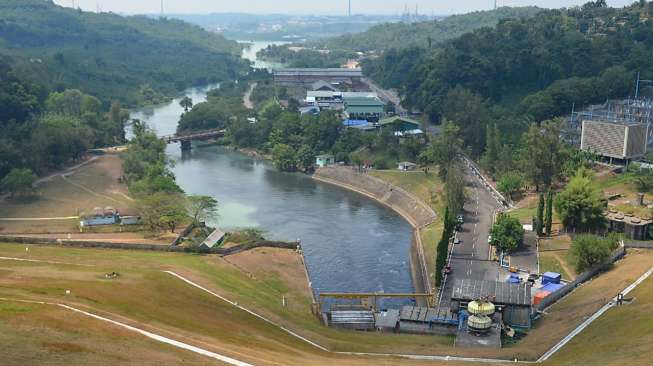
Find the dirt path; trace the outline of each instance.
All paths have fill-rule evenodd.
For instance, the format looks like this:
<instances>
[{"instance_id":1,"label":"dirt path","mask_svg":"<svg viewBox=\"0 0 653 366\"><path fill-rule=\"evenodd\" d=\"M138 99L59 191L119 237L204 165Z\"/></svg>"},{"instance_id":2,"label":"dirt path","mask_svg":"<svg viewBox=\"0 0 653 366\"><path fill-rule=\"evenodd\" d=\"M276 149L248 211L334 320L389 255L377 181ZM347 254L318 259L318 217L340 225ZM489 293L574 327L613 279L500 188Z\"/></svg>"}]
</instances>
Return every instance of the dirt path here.
<instances>
[{"instance_id":1,"label":"dirt path","mask_svg":"<svg viewBox=\"0 0 653 366\"><path fill-rule=\"evenodd\" d=\"M251 100L251 95L254 89L257 85L257 83L252 83L246 93L244 94L243 99L243 103L247 109L252 109L254 108L254 104Z\"/></svg>"},{"instance_id":2,"label":"dirt path","mask_svg":"<svg viewBox=\"0 0 653 366\"><path fill-rule=\"evenodd\" d=\"M559 256L559 254L553 251L552 255L560 264L563 269L566 273L567 277L571 279L575 278L575 274L576 272L571 269L563 258Z\"/></svg>"}]
</instances>

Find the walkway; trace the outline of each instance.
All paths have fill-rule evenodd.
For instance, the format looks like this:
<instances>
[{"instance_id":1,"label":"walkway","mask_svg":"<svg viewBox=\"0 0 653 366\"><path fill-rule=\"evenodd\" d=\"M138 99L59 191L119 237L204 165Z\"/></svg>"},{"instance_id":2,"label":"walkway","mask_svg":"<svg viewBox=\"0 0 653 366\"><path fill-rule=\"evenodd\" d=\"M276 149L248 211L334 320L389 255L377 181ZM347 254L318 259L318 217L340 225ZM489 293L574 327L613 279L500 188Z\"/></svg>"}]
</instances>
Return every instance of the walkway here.
<instances>
[{"instance_id":1,"label":"walkway","mask_svg":"<svg viewBox=\"0 0 653 366\"><path fill-rule=\"evenodd\" d=\"M246 92L243 97L243 102L244 106L248 109L252 109L254 108L254 104L251 100L251 95L254 89L257 85L257 83L252 83L249 88Z\"/></svg>"}]
</instances>

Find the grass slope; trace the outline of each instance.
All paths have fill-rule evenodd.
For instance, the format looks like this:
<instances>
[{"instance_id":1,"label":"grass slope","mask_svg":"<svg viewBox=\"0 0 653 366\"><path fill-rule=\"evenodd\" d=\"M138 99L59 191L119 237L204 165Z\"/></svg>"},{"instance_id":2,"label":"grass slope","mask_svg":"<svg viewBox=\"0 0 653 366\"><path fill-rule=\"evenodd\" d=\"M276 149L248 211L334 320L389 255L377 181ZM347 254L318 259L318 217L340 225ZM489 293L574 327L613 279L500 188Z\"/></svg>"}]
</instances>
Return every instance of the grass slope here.
<instances>
[{"instance_id":1,"label":"grass slope","mask_svg":"<svg viewBox=\"0 0 653 366\"><path fill-rule=\"evenodd\" d=\"M364 358L323 353L272 326L166 274L161 270L173 270L334 350L460 355L528 359L536 358L588 316L653 265L653 253L633 251L612 270L588 283L551 308L523 341L500 350L452 348L451 338L339 331L322 327L310 313L309 300L300 260L293 252L267 249L247 257L229 257L225 260L210 256L132 251L33 247L27 252L22 245L1 244L0 257L19 257L91 265L84 266L0 260L0 296L67 303L124 322L258 365L282 364L287 365L414 365L422 362L385 358ZM81 319L76 330L71 330L67 322L70 316L64 316L56 309L26 309L19 303L3 303L0 307L0 319L23 319L16 322L0 322L2 344L12 344L11 352L3 352L4 365L39 364L43 358L43 341L55 342L53 353L60 363L111 364L120 343L112 338L117 329ZM144 349L151 349L162 365L180 364L184 355L164 348L152 348L144 339L136 339L121 355L125 364L137 363ZM633 339L629 346L646 354L647 337ZM34 324L44 336L23 337ZM104 280L103 273L118 271L121 276L115 280ZM607 326L599 318L597 336ZM281 297L286 296L288 307L282 307ZM647 301L643 294L641 299L644 311ZM28 330L14 331L25 324Z\"/></svg>"}]
</instances>

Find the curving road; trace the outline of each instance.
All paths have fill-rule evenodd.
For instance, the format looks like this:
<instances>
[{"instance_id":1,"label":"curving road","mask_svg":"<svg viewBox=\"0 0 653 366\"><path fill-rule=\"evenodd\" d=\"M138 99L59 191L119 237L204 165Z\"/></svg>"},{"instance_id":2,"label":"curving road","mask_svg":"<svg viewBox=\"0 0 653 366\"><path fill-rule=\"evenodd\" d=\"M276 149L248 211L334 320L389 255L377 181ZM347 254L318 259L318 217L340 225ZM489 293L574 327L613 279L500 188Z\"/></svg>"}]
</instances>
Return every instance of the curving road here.
<instances>
[{"instance_id":1,"label":"curving road","mask_svg":"<svg viewBox=\"0 0 653 366\"><path fill-rule=\"evenodd\" d=\"M499 267L497 262L491 261L490 254L490 246L487 241L494 215L501 206L495 198L475 174L467 165L463 164L465 171L465 180L467 191L467 201L464 207L464 216L465 220L461 231L457 232L456 237L460 240L460 244L454 244L450 254L449 264L452 268L452 273L447 276L440 298L440 306L449 306L454 280L468 278L481 280L500 281L504 273Z\"/></svg>"}]
</instances>

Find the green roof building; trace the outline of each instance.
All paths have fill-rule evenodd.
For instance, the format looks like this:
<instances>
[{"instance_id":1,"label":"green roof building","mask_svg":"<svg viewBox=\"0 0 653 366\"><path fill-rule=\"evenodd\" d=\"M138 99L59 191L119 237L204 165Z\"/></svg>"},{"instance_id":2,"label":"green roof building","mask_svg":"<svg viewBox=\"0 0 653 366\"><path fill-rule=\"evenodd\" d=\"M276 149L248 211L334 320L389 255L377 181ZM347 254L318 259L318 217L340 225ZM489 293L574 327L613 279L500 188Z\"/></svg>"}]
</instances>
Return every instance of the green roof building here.
<instances>
[{"instance_id":1,"label":"green roof building","mask_svg":"<svg viewBox=\"0 0 653 366\"><path fill-rule=\"evenodd\" d=\"M384 110L385 104L377 98L373 97L354 97L350 98L345 98L344 103L345 111L349 120L366 120L372 122L378 121L384 114Z\"/></svg>"},{"instance_id":2,"label":"green roof building","mask_svg":"<svg viewBox=\"0 0 653 366\"><path fill-rule=\"evenodd\" d=\"M423 133L421 130L421 122L406 117L396 116L392 117L384 118L379 121L379 125L383 128L391 128L396 133L404 133L419 134Z\"/></svg>"}]
</instances>

